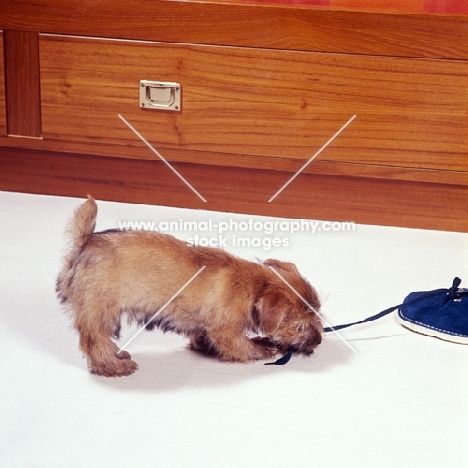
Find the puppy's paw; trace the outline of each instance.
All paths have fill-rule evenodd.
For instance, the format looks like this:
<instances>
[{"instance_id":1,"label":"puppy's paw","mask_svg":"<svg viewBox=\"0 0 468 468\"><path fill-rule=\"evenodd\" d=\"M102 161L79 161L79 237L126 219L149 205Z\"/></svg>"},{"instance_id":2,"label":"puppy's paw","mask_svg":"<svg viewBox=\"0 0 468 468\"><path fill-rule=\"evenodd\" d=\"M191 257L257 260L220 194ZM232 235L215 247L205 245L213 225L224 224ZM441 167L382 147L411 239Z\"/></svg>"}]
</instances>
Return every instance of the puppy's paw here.
<instances>
[{"instance_id":1,"label":"puppy's paw","mask_svg":"<svg viewBox=\"0 0 468 468\"><path fill-rule=\"evenodd\" d=\"M117 358L123 360L130 360L131 358L131 354L126 351L120 351L116 353Z\"/></svg>"},{"instance_id":2,"label":"puppy's paw","mask_svg":"<svg viewBox=\"0 0 468 468\"><path fill-rule=\"evenodd\" d=\"M91 373L102 376L109 377L115 377L128 376L134 373L138 368L138 366L135 362L128 358L129 359L117 359L110 362L98 363L91 363L90 368Z\"/></svg>"},{"instance_id":3,"label":"puppy's paw","mask_svg":"<svg viewBox=\"0 0 468 468\"><path fill-rule=\"evenodd\" d=\"M277 343L275 343L266 337L256 337L251 340L254 345L255 345L256 353L258 357L255 358L258 360L264 360L272 358L277 354L278 350Z\"/></svg>"},{"instance_id":4,"label":"puppy's paw","mask_svg":"<svg viewBox=\"0 0 468 468\"><path fill-rule=\"evenodd\" d=\"M278 351L274 345L269 340L261 338L256 339L254 338L246 341L243 346L234 349L226 350L221 356L222 360L234 362L241 362L245 363L250 362L269 359L275 356Z\"/></svg>"}]
</instances>

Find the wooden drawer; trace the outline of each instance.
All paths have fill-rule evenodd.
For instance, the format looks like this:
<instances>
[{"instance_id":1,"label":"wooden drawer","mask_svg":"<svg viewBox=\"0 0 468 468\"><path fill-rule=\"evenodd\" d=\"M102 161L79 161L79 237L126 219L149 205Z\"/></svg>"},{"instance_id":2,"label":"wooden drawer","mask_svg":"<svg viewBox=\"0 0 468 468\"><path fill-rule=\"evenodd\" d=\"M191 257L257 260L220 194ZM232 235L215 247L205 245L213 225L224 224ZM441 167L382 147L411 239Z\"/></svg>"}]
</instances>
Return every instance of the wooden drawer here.
<instances>
[{"instance_id":1,"label":"wooden drawer","mask_svg":"<svg viewBox=\"0 0 468 468\"><path fill-rule=\"evenodd\" d=\"M462 61L380 57L255 49L200 45L174 44L42 35L40 42L42 118L44 140L75 144L77 149L86 147L87 153L147 159L155 157L117 116L122 115L154 146L185 162L201 162L198 154L233 154L238 160L261 161L264 168L274 168L283 160L307 160L354 114L357 118L320 156L320 162L346 163L354 175L357 167L380 167L399 172L403 168L458 172L468 171L468 62ZM139 104L139 83L141 79L179 82L182 86L182 112L175 112L140 109ZM211 158L210 163L216 164L216 158Z\"/></svg>"},{"instance_id":2,"label":"wooden drawer","mask_svg":"<svg viewBox=\"0 0 468 468\"><path fill-rule=\"evenodd\" d=\"M4 32L0 31L0 135L6 135L6 113L5 94L4 75L5 77L4 64L4 57L3 53L4 49L4 38L3 33Z\"/></svg>"}]
</instances>

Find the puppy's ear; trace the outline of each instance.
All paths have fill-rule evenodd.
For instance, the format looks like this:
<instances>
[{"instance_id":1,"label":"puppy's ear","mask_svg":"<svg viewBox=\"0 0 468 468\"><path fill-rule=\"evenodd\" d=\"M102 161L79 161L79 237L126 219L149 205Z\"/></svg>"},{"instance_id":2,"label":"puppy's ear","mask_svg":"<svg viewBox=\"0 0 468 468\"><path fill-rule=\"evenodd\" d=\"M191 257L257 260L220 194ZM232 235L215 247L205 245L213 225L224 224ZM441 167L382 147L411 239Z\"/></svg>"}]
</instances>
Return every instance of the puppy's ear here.
<instances>
[{"instance_id":1,"label":"puppy's ear","mask_svg":"<svg viewBox=\"0 0 468 468\"><path fill-rule=\"evenodd\" d=\"M299 274L299 272L295 264L287 262L283 262L278 260L272 259L269 259L265 260L264 265L274 268L276 270L282 270L291 273Z\"/></svg>"},{"instance_id":2,"label":"puppy's ear","mask_svg":"<svg viewBox=\"0 0 468 468\"><path fill-rule=\"evenodd\" d=\"M277 292L267 290L263 295L258 298L255 304L255 307L258 313L259 322L262 329L265 334L273 334L278 329L288 310L288 302L282 295Z\"/></svg>"}]
</instances>

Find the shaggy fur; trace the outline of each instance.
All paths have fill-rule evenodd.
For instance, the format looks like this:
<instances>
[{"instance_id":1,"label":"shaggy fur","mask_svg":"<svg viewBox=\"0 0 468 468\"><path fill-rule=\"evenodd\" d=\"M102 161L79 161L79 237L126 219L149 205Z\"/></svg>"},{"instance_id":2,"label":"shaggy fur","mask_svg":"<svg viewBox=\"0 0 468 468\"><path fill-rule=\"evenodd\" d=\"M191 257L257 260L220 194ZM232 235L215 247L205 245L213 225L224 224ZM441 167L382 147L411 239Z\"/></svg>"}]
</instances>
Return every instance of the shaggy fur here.
<instances>
[{"instance_id":1,"label":"shaggy fur","mask_svg":"<svg viewBox=\"0 0 468 468\"><path fill-rule=\"evenodd\" d=\"M121 317L126 314L128 320L143 325L201 268L206 267L178 296L147 325L147 329L158 328L188 336L192 350L214 355L225 361L247 362L272 358L278 351L284 352L290 348L296 353L310 355L321 341L322 325L316 312L321 308L317 293L301 275L293 264L272 260L256 263L238 258L220 249L190 246L171 236L154 232L112 230L94 233L97 209L94 198L88 197L87 201L76 210L69 227L71 247L57 280L57 296L70 310L74 325L79 334L79 344L88 361L91 372L105 376L124 376L134 373L138 366L127 351L120 351L113 339L119 339ZM312 308L308 307L270 268L276 270Z\"/></svg>"}]
</instances>

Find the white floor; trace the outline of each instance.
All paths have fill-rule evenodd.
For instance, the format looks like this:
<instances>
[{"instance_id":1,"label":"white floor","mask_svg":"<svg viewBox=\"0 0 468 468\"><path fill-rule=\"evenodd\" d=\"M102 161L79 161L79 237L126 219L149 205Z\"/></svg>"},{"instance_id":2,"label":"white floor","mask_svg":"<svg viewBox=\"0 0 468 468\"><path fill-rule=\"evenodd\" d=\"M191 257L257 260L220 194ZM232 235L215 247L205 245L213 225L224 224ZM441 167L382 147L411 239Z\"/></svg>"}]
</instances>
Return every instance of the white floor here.
<instances>
[{"instance_id":1,"label":"white floor","mask_svg":"<svg viewBox=\"0 0 468 468\"><path fill-rule=\"evenodd\" d=\"M128 348L140 368L131 378L107 379L89 374L77 345L77 336L55 297L54 285L64 247L63 227L81 200L0 192L0 346L2 357L0 368L0 467L177 467L378 467L468 467L468 347L415 334L401 327L393 314L375 323L341 331L347 345L335 335L327 335L312 358L294 358L285 366L226 364L190 352L183 337L157 331L140 335ZM242 231L226 233L228 250L251 259L273 257L294 262L322 295L324 317L333 324L359 319L401 302L409 292L450 286L454 276L460 276L468 287L468 234L448 233L357 225L355 231L280 232L275 234L251 233L251 237L285 237L290 246L270 249L232 247L233 236L246 236ZM266 218L158 207L99 202L98 230L117 227L119 221L191 221L236 222L252 220L265 226ZM126 329L123 339L129 339L137 328ZM177 232L175 236L190 237L195 233ZM200 236L219 235L200 231Z\"/></svg>"}]
</instances>

